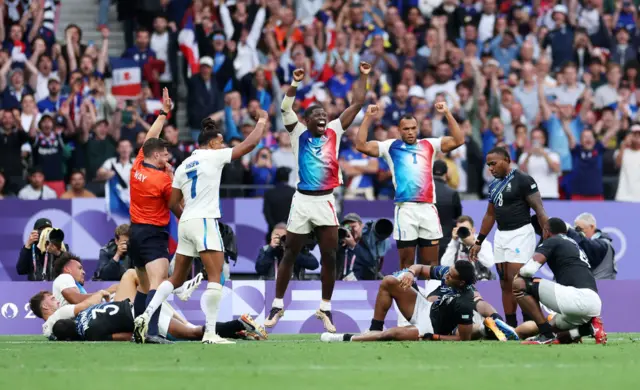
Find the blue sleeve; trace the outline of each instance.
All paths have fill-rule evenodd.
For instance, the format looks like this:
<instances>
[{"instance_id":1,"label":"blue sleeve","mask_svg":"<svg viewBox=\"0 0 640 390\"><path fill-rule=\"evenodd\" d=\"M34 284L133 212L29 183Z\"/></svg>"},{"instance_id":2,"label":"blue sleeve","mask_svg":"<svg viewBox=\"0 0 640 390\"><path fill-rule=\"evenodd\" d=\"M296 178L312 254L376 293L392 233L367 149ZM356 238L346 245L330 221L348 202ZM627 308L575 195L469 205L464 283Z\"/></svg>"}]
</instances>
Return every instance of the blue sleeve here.
<instances>
[{"instance_id":1,"label":"blue sleeve","mask_svg":"<svg viewBox=\"0 0 640 390\"><path fill-rule=\"evenodd\" d=\"M430 275L429 279L434 280L442 280L445 274L449 272L450 267L448 266L434 266L430 267Z\"/></svg>"},{"instance_id":2,"label":"blue sleeve","mask_svg":"<svg viewBox=\"0 0 640 390\"><path fill-rule=\"evenodd\" d=\"M314 270L318 268L319 267L319 263L318 261L313 254L309 253L300 253L296 258L296 264L301 267L308 270Z\"/></svg>"},{"instance_id":3,"label":"blue sleeve","mask_svg":"<svg viewBox=\"0 0 640 390\"><path fill-rule=\"evenodd\" d=\"M266 246L267 250L265 247L261 248L257 259L256 260L255 271L260 275L267 276L271 268L273 267L276 260L275 257L275 249L271 248L270 246Z\"/></svg>"},{"instance_id":4,"label":"blue sleeve","mask_svg":"<svg viewBox=\"0 0 640 390\"><path fill-rule=\"evenodd\" d=\"M225 106L224 110L225 112L225 133L224 140L228 143L232 138L236 138L243 139L242 135L239 132L236 124L233 118L232 110L229 106Z\"/></svg>"}]
</instances>

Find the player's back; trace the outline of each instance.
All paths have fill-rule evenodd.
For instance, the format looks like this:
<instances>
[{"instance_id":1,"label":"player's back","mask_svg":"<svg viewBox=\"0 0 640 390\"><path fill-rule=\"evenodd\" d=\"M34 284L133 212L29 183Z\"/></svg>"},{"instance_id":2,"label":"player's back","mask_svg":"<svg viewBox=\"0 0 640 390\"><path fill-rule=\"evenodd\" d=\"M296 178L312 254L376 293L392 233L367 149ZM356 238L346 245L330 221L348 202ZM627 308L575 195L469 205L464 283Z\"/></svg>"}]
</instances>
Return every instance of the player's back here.
<instances>
[{"instance_id":1,"label":"player's back","mask_svg":"<svg viewBox=\"0 0 640 390\"><path fill-rule=\"evenodd\" d=\"M76 320L76 329L79 335L85 340L92 341L108 340L112 334L132 332L134 327L131 302L128 299L120 302L107 302L91 306L79 314Z\"/></svg>"},{"instance_id":2,"label":"player's back","mask_svg":"<svg viewBox=\"0 0 640 390\"><path fill-rule=\"evenodd\" d=\"M165 226L169 224L170 214L168 203L171 193L171 178L163 170L144 162L144 157L142 147L133 164L130 176L130 214L132 223L139 224L145 224L159 226Z\"/></svg>"},{"instance_id":3,"label":"player's back","mask_svg":"<svg viewBox=\"0 0 640 390\"><path fill-rule=\"evenodd\" d=\"M413 144L408 144L401 140L390 140L379 143L380 156L386 159L392 173L393 182L396 189L395 202L400 203L407 202L436 203L435 187L433 179L432 168L437 154L441 149L441 139L435 138L418 140Z\"/></svg>"},{"instance_id":4,"label":"player's back","mask_svg":"<svg viewBox=\"0 0 640 390\"><path fill-rule=\"evenodd\" d=\"M558 283L565 286L571 286L577 288L587 288L597 292L597 286L586 255L575 241L569 237L563 234L559 234L543 241L535 251L544 254L547 259L547 263Z\"/></svg>"},{"instance_id":5,"label":"player's back","mask_svg":"<svg viewBox=\"0 0 640 390\"><path fill-rule=\"evenodd\" d=\"M186 221L192 219L213 218L220 219L219 194L223 166L231 161L232 148L222 149L198 149L177 168L172 187L182 190L185 203L181 221Z\"/></svg>"}]
</instances>

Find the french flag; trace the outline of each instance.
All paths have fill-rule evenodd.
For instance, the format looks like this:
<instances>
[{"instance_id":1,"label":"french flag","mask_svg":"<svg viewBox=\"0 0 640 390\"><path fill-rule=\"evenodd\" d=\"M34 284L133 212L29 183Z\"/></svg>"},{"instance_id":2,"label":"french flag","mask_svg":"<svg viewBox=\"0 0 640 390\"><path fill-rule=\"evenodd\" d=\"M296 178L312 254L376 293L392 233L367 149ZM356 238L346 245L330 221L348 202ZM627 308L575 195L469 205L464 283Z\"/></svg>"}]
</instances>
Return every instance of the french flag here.
<instances>
[{"instance_id":1,"label":"french flag","mask_svg":"<svg viewBox=\"0 0 640 390\"><path fill-rule=\"evenodd\" d=\"M169 239L168 250L171 256L176 252L178 240L178 220L172 212L170 215L170 221L167 230L169 234Z\"/></svg>"},{"instance_id":2,"label":"french flag","mask_svg":"<svg viewBox=\"0 0 640 390\"><path fill-rule=\"evenodd\" d=\"M113 79L112 84L112 93L114 96L123 97L134 98L141 93L141 83L142 79L140 66L132 59L118 58L111 58L110 61L112 68L112 75Z\"/></svg>"},{"instance_id":3,"label":"french flag","mask_svg":"<svg viewBox=\"0 0 640 390\"><path fill-rule=\"evenodd\" d=\"M189 65L190 74L197 74L199 71L199 64L200 58L193 20L193 16L189 16L186 21L184 27L180 32L178 36L179 49L183 54Z\"/></svg>"},{"instance_id":4,"label":"french flag","mask_svg":"<svg viewBox=\"0 0 640 390\"><path fill-rule=\"evenodd\" d=\"M129 200L129 189L125 181L116 173L110 180L105 183L105 190L106 212L109 219L115 218L119 221L125 219L130 219L130 213L129 209L130 205Z\"/></svg>"}]
</instances>

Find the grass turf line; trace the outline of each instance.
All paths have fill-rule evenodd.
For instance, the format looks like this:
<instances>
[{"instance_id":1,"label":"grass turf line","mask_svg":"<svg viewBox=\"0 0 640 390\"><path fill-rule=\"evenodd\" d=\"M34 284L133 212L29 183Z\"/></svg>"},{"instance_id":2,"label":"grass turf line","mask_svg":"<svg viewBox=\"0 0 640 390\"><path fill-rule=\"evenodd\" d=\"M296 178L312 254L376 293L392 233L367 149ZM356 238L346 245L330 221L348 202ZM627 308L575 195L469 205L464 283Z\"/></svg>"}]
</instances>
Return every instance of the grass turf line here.
<instances>
[{"instance_id":1,"label":"grass turf line","mask_svg":"<svg viewBox=\"0 0 640 390\"><path fill-rule=\"evenodd\" d=\"M345 343L327 344L319 342L319 335L273 335L268 342L240 342L235 345L221 346L196 343L178 343L172 346L138 345L130 343L54 343L45 341L39 336L0 336L0 389L15 390L44 388L49 389L125 390L133 387L150 390L240 387L244 390L257 385L261 389L386 389L390 387L442 389L459 389L470 386L474 389L538 389L542 386L561 389L592 389L600 387L626 389L637 388L640 378L640 333L629 334L610 334L610 345L602 347L587 339L583 345L523 346L516 343L479 342L459 343L433 342L380 343Z\"/></svg>"}]
</instances>

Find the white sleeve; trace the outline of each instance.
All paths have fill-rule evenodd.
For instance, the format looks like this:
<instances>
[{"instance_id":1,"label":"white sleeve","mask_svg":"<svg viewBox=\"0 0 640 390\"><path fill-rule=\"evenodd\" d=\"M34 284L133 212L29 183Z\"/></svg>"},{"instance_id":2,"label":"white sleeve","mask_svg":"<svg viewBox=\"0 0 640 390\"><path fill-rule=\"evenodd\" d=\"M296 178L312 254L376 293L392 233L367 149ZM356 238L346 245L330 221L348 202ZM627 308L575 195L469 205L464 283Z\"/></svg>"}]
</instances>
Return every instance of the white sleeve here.
<instances>
[{"instance_id":1,"label":"white sleeve","mask_svg":"<svg viewBox=\"0 0 640 390\"><path fill-rule=\"evenodd\" d=\"M527 157L528 155L528 154L526 151L524 154L523 152L517 162L518 165L523 164L523 163Z\"/></svg>"},{"instance_id":2,"label":"white sleeve","mask_svg":"<svg viewBox=\"0 0 640 390\"><path fill-rule=\"evenodd\" d=\"M216 150L214 156L215 156L217 165L221 167L231 162L232 152L232 148L223 148L225 149Z\"/></svg>"},{"instance_id":3,"label":"white sleeve","mask_svg":"<svg viewBox=\"0 0 640 390\"><path fill-rule=\"evenodd\" d=\"M333 129L335 131L338 138L339 139L341 138L345 131L342 126L340 119L341 118L338 118L328 123L327 128Z\"/></svg>"},{"instance_id":4,"label":"white sleeve","mask_svg":"<svg viewBox=\"0 0 640 390\"><path fill-rule=\"evenodd\" d=\"M42 326L44 336L49 337L51 336L54 324L59 320L70 319L75 317L75 305L67 305L60 308L52 315L48 319Z\"/></svg>"},{"instance_id":5,"label":"white sleeve","mask_svg":"<svg viewBox=\"0 0 640 390\"><path fill-rule=\"evenodd\" d=\"M77 288L75 281L71 275L67 274L61 274L54 280L53 285L53 290L54 294L58 293L61 294L65 290L69 288Z\"/></svg>"},{"instance_id":6,"label":"white sleeve","mask_svg":"<svg viewBox=\"0 0 640 390\"><path fill-rule=\"evenodd\" d=\"M397 140L393 139L389 139L391 140L387 140L380 142L378 142L379 153L379 157L382 157L386 159L389 157L389 152L390 146Z\"/></svg>"},{"instance_id":7,"label":"white sleeve","mask_svg":"<svg viewBox=\"0 0 640 390\"><path fill-rule=\"evenodd\" d=\"M441 147L442 137L438 138L429 138L425 140L430 143L433 147L435 152L437 153L441 152Z\"/></svg>"},{"instance_id":8,"label":"white sleeve","mask_svg":"<svg viewBox=\"0 0 640 390\"><path fill-rule=\"evenodd\" d=\"M491 268L495 263L493 254L492 245L488 240L484 240L481 246L481 248L478 254L478 261L487 268Z\"/></svg>"},{"instance_id":9,"label":"white sleeve","mask_svg":"<svg viewBox=\"0 0 640 390\"><path fill-rule=\"evenodd\" d=\"M441 259L441 265L444 266L453 266L455 262L455 258L456 246L457 240L451 239Z\"/></svg>"},{"instance_id":10,"label":"white sleeve","mask_svg":"<svg viewBox=\"0 0 640 390\"><path fill-rule=\"evenodd\" d=\"M106 160L105 161L102 165L101 168L109 171L110 170L112 169L113 163L114 158L110 158Z\"/></svg>"},{"instance_id":11,"label":"white sleeve","mask_svg":"<svg viewBox=\"0 0 640 390\"><path fill-rule=\"evenodd\" d=\"M181 189L184 181L185 173L184 168L184 164L181 164L176 170L174 176L174 178L172 184L172 188L179 189Z\"/></svg>"}]
</instances>

